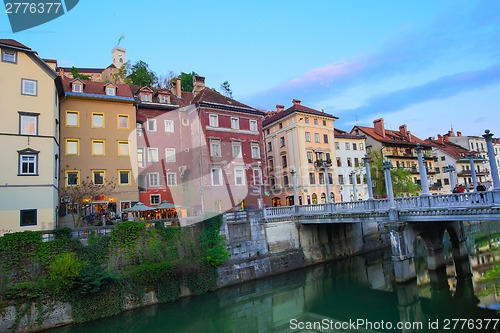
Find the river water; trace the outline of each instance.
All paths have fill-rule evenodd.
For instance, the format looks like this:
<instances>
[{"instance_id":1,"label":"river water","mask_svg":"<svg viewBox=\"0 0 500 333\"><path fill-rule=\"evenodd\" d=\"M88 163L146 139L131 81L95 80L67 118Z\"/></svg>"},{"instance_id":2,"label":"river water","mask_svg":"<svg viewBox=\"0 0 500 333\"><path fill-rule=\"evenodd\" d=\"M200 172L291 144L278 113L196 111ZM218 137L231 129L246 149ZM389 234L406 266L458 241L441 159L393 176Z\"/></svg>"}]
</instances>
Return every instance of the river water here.
<instances>
[{"instance_id":1,"label":"river water","mask_svg":"<svg viewBox=\"0 0 500 333\"><path fill-rule=\"evenodd\" d=\"M469 238L471 255L468 260L457 263L456 270L451 260L446 268L431 272L425 271L425 258L416 258L417 280L401 285L395 284L389 251L378 251L295 271L269 278L222 289L202 296L185 298L176 302L151 306L97 321L45 331L54 333L107 332L130 332L149 333L160 332L221 333L230 332L245 333L268 332L487 332L500 331L497 312L500 307L500 298L493 295L479 296L482 286L477 280L500 256L490 250L497 240L493 226L486 224L472 227ZM492 235L484 238L474 244L474 235ZM417 249L417 254L426 252L421 243ZM444 250L451 256L451 248L449 244Z\"/></svg>"}]
</instances>

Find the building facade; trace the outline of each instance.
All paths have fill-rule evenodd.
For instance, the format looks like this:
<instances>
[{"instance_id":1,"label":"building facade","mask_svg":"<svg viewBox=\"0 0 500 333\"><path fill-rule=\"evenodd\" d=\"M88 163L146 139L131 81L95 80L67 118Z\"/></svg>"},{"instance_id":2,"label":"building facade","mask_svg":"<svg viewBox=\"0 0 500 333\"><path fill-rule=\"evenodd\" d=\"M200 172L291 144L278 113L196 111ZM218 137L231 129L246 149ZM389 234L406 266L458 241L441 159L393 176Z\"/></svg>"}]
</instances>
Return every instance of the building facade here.
<instances>
[{"instance_id":1,"label":"building facade","mask_svg":"<svg viewBox=\"0 0 500 333\"><path fill-rule=\"evenodd\" d=\"M138 201L137 178L137 160L136 111L132 94L129 85L95 82L64 78L63 83L65 97L61 104L61 175L60 179L61 197L72 187L76 188L87 182L99 186L106 186L112 183L117 186L107 195L92 198L83 214L90 215L109 210L118 213L131 206L132 203Z\"/></svg>"},{"instance_id":2,"label":"building facade","mask_svg":"<svg viewBox=\"0 0 500 333\"><path fill-rule=\"evenodd\" d=\"M336 192L333 184L335 168L332 168L332 161L336 160L336 152L334 148L334 122L337 118L331 115L302 105L300 100L294 99L291 107L285 110L283 105L276 105L276 111L267 112L263 125L264 132L267 168L269 177L269 199L266 203L271 206L316 204L326 202L328 194L331 201L340 201L340 193ZM297 203L294 203L293 182L296 181ZM327 181L330 186L330 193L327 192Z\"/></svg>"},{"instance_id":3,"label":"building facade","mask_svg":"<svg viewBox=\"0 0 500 333\"><path fill-rule=\"evenodd\" d=\"M14 40L0 39L0 95L2 102L2 120L0 124L0 150L4 160L0 167L0 213L1 217L0 228L0 236L6 233L28 230L49 230L57 226L59 143L59 98L62 93L60 80L53 69L38 57L37 53L26 46Z\"/></svg>"}]
</instances>

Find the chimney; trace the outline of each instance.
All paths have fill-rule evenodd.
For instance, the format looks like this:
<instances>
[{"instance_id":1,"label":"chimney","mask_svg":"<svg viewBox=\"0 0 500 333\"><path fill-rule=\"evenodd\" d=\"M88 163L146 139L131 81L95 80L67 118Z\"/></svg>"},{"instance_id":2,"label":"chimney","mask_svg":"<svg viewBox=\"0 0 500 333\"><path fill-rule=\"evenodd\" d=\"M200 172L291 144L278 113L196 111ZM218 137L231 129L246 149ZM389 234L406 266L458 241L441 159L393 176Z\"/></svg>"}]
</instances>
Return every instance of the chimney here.
<instances>
[{"instance_id":1,"label":"chimney","mask_svg":"<svg viewBox=\"0 0 500 333\"><path fill-rule=\"evenodd\" d=\"M407 135L407 125L405 124L399 126L399 131L401 135L406 137Z\"/></svg>"},{"instance_id":2,"label":"chimney","mask_svg":"<svg viewBox=\"0 0 500 333\"><path fill-rule=\"evenodd\" d=\"M462 135L463 134L459 131L457 131L457 137L461 137Z\"/></svg>"},{"instance_id":3,"label":"chimney","mask_svg":"<svg viewBox=\"0 0 500 333\"><path fill-rule=\"evenodd\" d=\"M300 105L301 104L301 100L295 99L292 100L293 105Z\"/></svg>"},{"instance_id":4,"label":"chimney","mask_svg":"<svg viewBox=\"0 0 500 333\"><path fill-rule=\"evenodd\" d=\"M175 91L176 96L181 97L182 87L181 83L181 79L182 78L178 77L176 78Z\"/></svg>"},{"instance_id":5,"label":"chimney","mask_svg":"<svg viewBox=\"0 0 500 333\"><path fill-rule=\"evenodd\" d=\"M276 110L277 112L281 112L284 111L284 105L278 104L276 106Z\"/></svg>"},{"instance_id":6,"label":"chimney","mask_svg":"<svg viewBox=\"0 0 500 333\"><path fill-rule=\"evenodd\" d=\"M406 131L406 136L408 140L408 142L412 142L412 136L410 131ZM406 124L405 127L406 129Z\"/></svg>"},{"instance_id":7,"label":"chimney","mask_svg":"<svg viewBox=\"0 0 500 333\"><path fill-rule=\"evenodd\" d=\"M196 75L193 75L193 93L195 96L200 92L204 90L205 86L205 77L200 76Z\"/></svg>"},{"instance_id":8,"label":"chimney","mask_svg":"<svg viewBox=\"0 0 500 333\"><path fill-rule=\"evenodd\" d=\"M383 137L385 137L384 119L382 118L380 118L373 121L375 133Z\"/></svg>"},{"instance_id":9,"label":"chimney","mask_svg":"<svg viewBox=\"0 0 500 333\"><path fill-rule=\"evenodd\" d=\"M64 73L65 73L63 68L61 68L63 67L59 68L59 75L62 77L60 78L64 78Z\"/></svg>"},{"instance_id":10,"label":"chimney","mask_svg":"<svg viewBox=\"0 0 500 333\"><path fill-rule=\"evenodd\" d=\"M437 137L438 137L438 141L443 144L444 144L444 137L442 135L438 134Z\"/></svg>"},{"instance_id":11,"label":"chimney","mask_svg":"<svg viewBox=\"0 0 500 333\"><path fill-rule=\"evenodd\" d=\"M453 135L453 131L451 130L448 131L448 136L451 137L455 136Z\"/></svg>"}]
</instances>

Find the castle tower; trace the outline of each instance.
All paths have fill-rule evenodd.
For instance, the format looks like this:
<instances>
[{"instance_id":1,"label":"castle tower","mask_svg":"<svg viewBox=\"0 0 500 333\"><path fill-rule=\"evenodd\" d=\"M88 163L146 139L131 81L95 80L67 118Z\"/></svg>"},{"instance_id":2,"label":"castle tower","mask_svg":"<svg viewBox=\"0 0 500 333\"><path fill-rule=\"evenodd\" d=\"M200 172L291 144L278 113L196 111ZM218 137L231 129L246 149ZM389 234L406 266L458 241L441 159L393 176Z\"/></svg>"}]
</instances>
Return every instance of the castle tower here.
<instances>
[{"instance_id":1,"label":"castle tower","mask_svg":"<svg viewBox=\"0 0 500 333\"><path fill-rule=\"evenodd\" d=\"M112 64L116 66L116 68L121 68L126 62L126 49L118 46L115 46L112 50Z\"/></svg>"}]
</instances>

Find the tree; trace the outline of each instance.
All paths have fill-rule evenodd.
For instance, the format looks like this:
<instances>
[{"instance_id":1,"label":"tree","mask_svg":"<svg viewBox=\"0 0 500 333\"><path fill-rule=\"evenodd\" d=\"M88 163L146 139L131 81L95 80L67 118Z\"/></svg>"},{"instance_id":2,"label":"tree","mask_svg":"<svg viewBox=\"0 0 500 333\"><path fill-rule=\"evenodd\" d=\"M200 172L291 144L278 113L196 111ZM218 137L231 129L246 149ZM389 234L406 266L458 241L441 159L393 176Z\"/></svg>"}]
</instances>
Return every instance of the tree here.
<instances>
[{"instance_id":1,"label":"tree","mask_svg":"<svg viewBox=\"0 0 500 333\"><path fill-rule=\"evenodd\" d=\"M130 83L127 79L127 73L130 73L130 67L131 69L130 61L127 61L127 62L117 69L117 71L113 73L111 73L109 80L111 82L116 84L123 83Z\"/></svg>"},{"instance_id":2,"label":"tree","mask_svg":"<svg viewBox=\"0 0 500 333\"><path fill-rule=\"evenodd\" d=\"M130 69L130 73L127 77L127 81L132 84L143 87L144 86L155 86L158 82L158 78L154 72L150 70L148 64L143 61L139 61L132 65Z\"/></svg>"},{"instance_id":3,"label":"tree","mask_svg":"<svg viewBox=\"0 0 500 333\"><path fill-rule=\"evenodd\" d=\"M181 72L180 76L179 76L181 79L181 83L182 91L186 91L189 92L193 91L193 76L195 75L199 75L195 72L193 71L190 73Z\"/></svg>"},{"instance_id":4,"label":"tree","mask_svg":"<svg viewBox=\"0 0 500 333\"><path fill-rule=\"evenodd\" d=\"M404 169L399 168L391 169L391 177L394 194L395 196L408 195L413 195L420 191L420 187L413 182L410 172ZM385 186L385 178L383 168L384 160L380 152L375 151L370 153L371 176L374 184L374 196L378 197L382 197L387 194Z\"/></svg>"},{"instance_id":5,"label":"tree","mask_svg":"<svg viewBox=\"0 0 500 333\"><path fill-rule=\"evenodd\" d=\"M222 89L222 94L227 97L229 98L233 98L232 88L231 90L230 85L228 82L229 81L225 81L221 84L220 88Z\"/></svg>"},{"instance_id":6,"label":"tree","mask_svg":"<svg viewBox=\"0 0 500 333\"><path fill-rule=\"evenodd\" d=\"M116 183L113 179L109 180L106 179L104 185L98 185L94 183L90 177L86 177L86 179L79 179L78 185L65 187L62 191L64 196L69 195L69 202L76 206L76 211L72 212L72 218L74 227L79 227L83 226L83 219L86 206L93 202L97 196L109 196L116 187ZM70 166L66 166L67 169L60 172L66 176L67 172L72 170L67 168Z\"/></svg>"},{"instance_id":7,"label":"tree","mask_svg":"<svg viewBox=\"0 0 500 333\"><path fill-rule=\"evenodd\" d=\"M171 85L172 81L175 81L177 77L176 73L170 70L168 74L160 76L158 80L158 88L169 89L171 88Z\"/></svg>"},{"instance_id":8,"label":"tree","mask_svg":"<svg viewBox=\"0 0 500 333\"><path fill-rule=\"evenodd\" d=\"M87 75L81 74L79 72L77 68L73 66L70 71L74 79L89 80L91 80L91 77Z\"/></svg>"}]
</instances>

